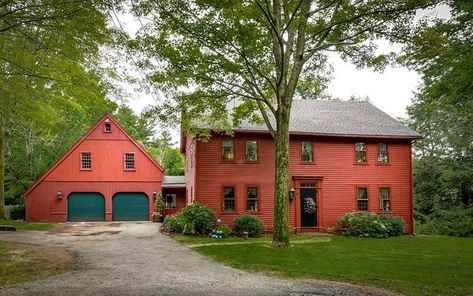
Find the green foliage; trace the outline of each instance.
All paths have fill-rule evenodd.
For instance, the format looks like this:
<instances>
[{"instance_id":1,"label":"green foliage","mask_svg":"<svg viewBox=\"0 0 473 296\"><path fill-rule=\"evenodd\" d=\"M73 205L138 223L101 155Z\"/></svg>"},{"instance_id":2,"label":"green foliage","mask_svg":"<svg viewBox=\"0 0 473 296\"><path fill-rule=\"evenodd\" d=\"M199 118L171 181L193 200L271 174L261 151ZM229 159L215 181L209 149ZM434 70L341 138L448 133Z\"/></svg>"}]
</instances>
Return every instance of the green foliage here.
<instances>
[{"instance_id":1,"label":"green foliage","mask_svg":"<svg viewBox=\"0 0 473 296\"><path fill-rule=\"evenodd\" d=\"M188 205L181 210L179 214L186 223L184 225L193 225L187 228L191 229L191 227L196 234L203 235L207 234L211 231L213 227L213 223L216 219L216 215L211 209L204 205L197 203L193 203Z\"/></svg>"},{"instance_id":2,"label":"green foliage","mask_svg":"<svg viewBox=\"0 0 473 296\"><path fill-rule=\"evenodd\" d=\"M177 214L172 214L174 215L168 215L164 218L163 225L171 232L179 233L183 233L185 222L181 215Z\"/></svg>"},{"instance_id":3,"label":"green foliage","mask_svg":"<svg viewBox=\"0 0 473 296\"><path fill-rule=\"evenodd\" d=\"M402 218L385 215L380 215L370 212L350 212L337 219L337 226L341 228L345 236L347 236L381 238L385 238L389 236L399 236L405 231L405 223Z\"/></svg>"},{"instance_id":4,"label":"green foliage","mask_svg":"<svg viewBox=\"0 0 473 296\"><path fill-rule=\"evenodd\" d=\"M19 204L21 205L16 205L11 208L10 213L10 219L15 220L25 220L26 215L25 206L24 204Z\"/></svg>"},{"instance_id":5,"label":"green foliage","mask_svg":"<svg viewBox=\"0 0 473 296\"><path fill-rule=\"evenodd\" d=\"M264 226L262 221L257 217L252 215L246 214L235 218L234 223L235 232L238 236L242 236L243 232L247 232L249 237L259 237L263 235L264 231Z\"/></svg>"},{"instance_id":6,"label":"green foliage","mask_svg":"<svg viewBox=\"0 0 473 296\"><path fill-rule=\"evenodd\" d=\"M184 157L181 153L179 148L173 147L176 143L172 142L171 134L165 130L157 138L153 139L149 145L149 150L151 154L163 167L166 175L173 176L184 175Z\"/></svg>"},{"instance_id":7,"label":"green foliage","mask_svg":"<svg viewBox=\"0 0 473 296\"><path fill-rule=\"evenodd\" d=\"M232 230L230 226L224 223L220 223L222 224L216 226L212 231L212 237L219 238L226 238L232 235Z\"/></svg>"},{"instance_id":8,"label":"green foliage","mask_svg":"<svg viewBox=\"0 0 473 296\"><path fill-rule=\"evenodd\" d=\"M426 218L419 226L416 230L419 234L426 234L445 235L461 237L473 237L473 208L472 207L465 209L461 209L441 210L437 211L431 216Z\"/></svg>"},{"instance_id":9,"label":"green foliage","mask_svg":"<svg viewBox=\"0 0 473 296\"><path fill-rule=\"evenodd\" d=\"M158 192L156 197L155 204L156 208L159 213L163 213L165 208L165 205L163 197L162 192Z\"/></svg>"}]
</instances>

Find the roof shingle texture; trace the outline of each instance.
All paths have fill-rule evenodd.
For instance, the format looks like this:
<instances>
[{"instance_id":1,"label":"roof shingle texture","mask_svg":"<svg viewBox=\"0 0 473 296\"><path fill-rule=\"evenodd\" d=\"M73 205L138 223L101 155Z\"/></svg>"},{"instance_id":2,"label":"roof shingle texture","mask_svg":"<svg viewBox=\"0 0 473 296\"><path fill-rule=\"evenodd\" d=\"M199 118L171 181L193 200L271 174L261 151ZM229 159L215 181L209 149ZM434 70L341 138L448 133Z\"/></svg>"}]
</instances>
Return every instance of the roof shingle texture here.
<instances>
[{"instance_id":1,"label":"roof shingle texture","mask_svg":"<svg viewBox=\"0 0 473 296\"><path fill-rule=\"evenodd\" d=\"M410 138L422 138L420 134L409 128L368 102L336 101L300 100L294 100L291 111L291 116L289 129L290 133L297 134L333 135L360 136L380 136ZM267 131L266 125L258 125L247 122L243 122L240 126L233 129L236 131Z\"/></svg>"}]
</instances>

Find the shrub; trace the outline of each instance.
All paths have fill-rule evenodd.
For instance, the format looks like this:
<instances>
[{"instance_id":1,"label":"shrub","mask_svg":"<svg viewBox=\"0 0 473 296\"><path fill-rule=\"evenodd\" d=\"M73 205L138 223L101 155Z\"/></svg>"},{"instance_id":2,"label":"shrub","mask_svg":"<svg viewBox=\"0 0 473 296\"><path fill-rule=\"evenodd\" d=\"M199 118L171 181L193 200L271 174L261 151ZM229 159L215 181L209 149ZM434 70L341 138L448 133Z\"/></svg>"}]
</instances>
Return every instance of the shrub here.
<instances>
[{"instance_id":1,"label":"shrub","mask_svg":"<svg viewBox=\"0 0 473 296\"><path fill-rule=\"evenodd\" d=\"M350 212L339 218L336 225L342 229L344 235L349 236L384 238L390 236L398 236L402 234L405 228L405 224L402 218L385 215L381 216L371 212Z\"/></svg>"},{"instance_id":2,"label":"shrub","mask_svg":"<svg viewBox=\"0 0 473 296\"><path fill-rule=\"evenodd\" d=\"M473 208L469 208L465 209L459 209L444 211L438 211L434 214L432 218L427 218L425 222L415 229L419 232L417 233L426 234L447 235L451 236L464 237L473 237Z\"/></svg>"},{"instance_id":3,"label":"shrub","mask_svg":"<svg viewBox=\"0 0 473 296\"><path fill-rule=\"evenodd\" d=\"M25 205L23 204L19 204L21 205L16 205L11 208L10 213L9 215L12 220L25 220L26 215L25 210Z\"/></svg>"},{"instance_id":4,"label":"shrub","mask_svg":"<svg viewBox=\"0 0 473 296\"><path fill-rule=\"evenodd\" d=\"M179 214L172 214L174 215L169 215L164 218L163 226L164 225L171 232L179 233L183 233L184 229L185 222Z\"/></svg>"},{"instance_id":5,"label":"shrub","mask_svg":"<svg viewBox=\"0 0 473 296\"><path fill-rule=\"evenodd\" d=\"M163 196L161 192L158 192L156 196L156 199L155 204L157 212L162 213L164 212L165 206Z\"/></svg>"},{"instance_id":6,"label":"shrub","mask_svg":"<svg viewBox=\"0 0 473 296\"><path fill-rule=\"evenodd\" d=\"M216 226L212 232L212 236L214 237L223 238L229 237L232 233L232 229L226 224L223 223L217 226Z\"/></svg>"},{"instance_id":7,"label":"shrub","mask_svg":"<svg viewBox=\"0 0 473 296\"><path fill-rule=\"evenodd\" d=\"M193 228L196 234L204 235L207 234L212 230L213 224L216 218L216 214L212 210L206 206L198 203L190 204L183 208L179 214L185 222L193 225Z\"/></svg>"},{"instance_id":8,"label":"shrub","mask_svg":"<svg viewBox=\"0 0 473 296\"><path fill-rule=\"evenodd\" d=\"M237 235L241 236L244 232L248 232L248 236L251 237L261 237L264 232L264 226L262 222L258 217L246 214L236 218L234 221L235 231Z\"/></svg>"}]
</instances>

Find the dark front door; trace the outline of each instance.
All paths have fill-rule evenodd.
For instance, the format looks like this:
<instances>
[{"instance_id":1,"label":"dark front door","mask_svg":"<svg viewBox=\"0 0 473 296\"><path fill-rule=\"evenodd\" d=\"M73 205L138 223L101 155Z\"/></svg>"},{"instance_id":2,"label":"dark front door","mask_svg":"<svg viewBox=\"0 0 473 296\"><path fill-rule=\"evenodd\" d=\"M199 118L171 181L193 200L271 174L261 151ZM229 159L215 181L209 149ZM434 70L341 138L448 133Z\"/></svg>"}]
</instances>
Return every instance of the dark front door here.
<instances>
[{"instance_id":1,"label":"dark front door","mask_svg":"<svg viewBox=\"0 0 473 296\"><path fill-rule=\"evenodd\" d=\"M317 194L315 186L311 185L305 185L308 187L303 187L300 189L301 205L301 227L313 227L317 226L317 206L316 202L317 202L316 194Z\"/></svg>"}]
</instances>

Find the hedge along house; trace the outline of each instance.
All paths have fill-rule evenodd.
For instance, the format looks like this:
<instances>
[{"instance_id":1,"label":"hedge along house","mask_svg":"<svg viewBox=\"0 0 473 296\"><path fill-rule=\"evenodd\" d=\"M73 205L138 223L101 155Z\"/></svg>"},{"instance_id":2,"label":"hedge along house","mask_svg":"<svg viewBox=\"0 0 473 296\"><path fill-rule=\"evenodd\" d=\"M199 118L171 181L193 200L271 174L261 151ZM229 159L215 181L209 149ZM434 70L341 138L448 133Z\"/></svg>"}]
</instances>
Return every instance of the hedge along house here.
<instances>
[{"instance_id":1,"label":"hedge along house","mask_svg":"<svg viewBox=\"0 0 473 296\"><path fill-rule=\"evenodd\" d=\"M27 221L55 221L60 222L69 221L151 220L155 206L154 201L155 194L162 190L163 169L110 115L106 114L61 158L41 177L26 191L25 196Z\"/></svg>"},{"instance_id":2,"label":"hedge along house","mask_svg":"<svg viewBox=\"0 0 473 296\"><path fill-rule=\"evenodd\" d=\"M421 136L367 102L356 102L295 100L291 110L290 133L289 223L297 231L324 231L335 224L337 218L351 211L369 211L401 216L406 222L408 234L413 232L413 211L411 142ZM243 122L240 127L235 127L233 137L214 133L208 141L200 141L191 135L182 135L181 150L186 156L186 181L187 203L196 201L208 205L226 224L232 224L235 218L246 213L257 216L262 219L268 231L273 229L275 160L274 142L265 126ZM206 125L195 123L196 128L210 128Z\"/></svg>"}]
</instances>

